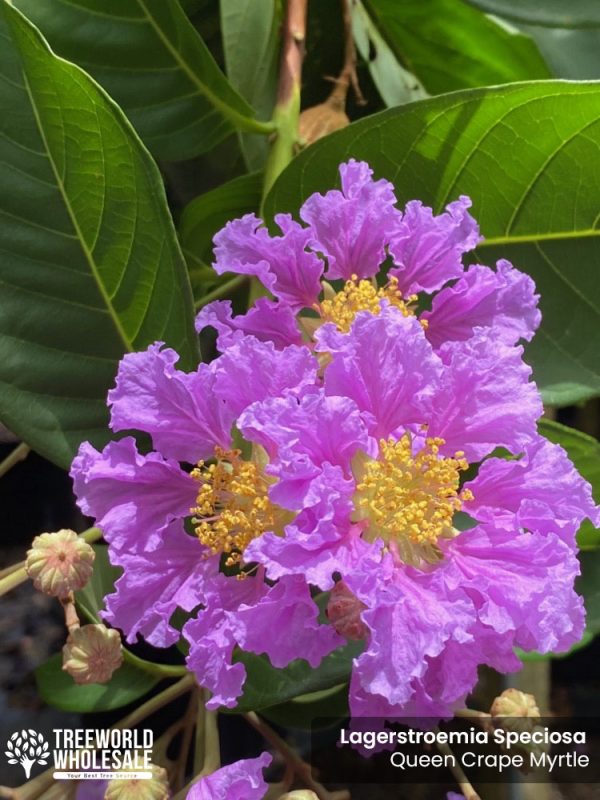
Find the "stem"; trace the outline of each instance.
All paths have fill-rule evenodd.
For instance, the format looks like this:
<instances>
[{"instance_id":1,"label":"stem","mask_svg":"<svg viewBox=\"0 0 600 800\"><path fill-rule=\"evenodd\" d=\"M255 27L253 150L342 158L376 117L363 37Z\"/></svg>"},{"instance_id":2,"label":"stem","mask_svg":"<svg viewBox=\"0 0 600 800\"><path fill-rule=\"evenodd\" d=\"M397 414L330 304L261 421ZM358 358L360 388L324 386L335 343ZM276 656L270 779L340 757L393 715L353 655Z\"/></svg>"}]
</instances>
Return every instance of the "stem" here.
<instances>
[{"instance_id":1,"label":"stem","mask_svg":"<svg viewBox=\"0 0 600 800\"><path fill-rule=\"evenodd\" d=\"M263 720L254 712L243 713L244 718L281 754L286 763L305 784L311 790L315 793L320 800L349 800L350 795L346 791L331 793L319 783L313 779L310 765L303 761L299 755Z\"/></svg>"},{"instance_id":2,"label":"stem","mask_svg":"<svg viewBox=\"0 0 600 800\"><path fill-rule=\"evenodd\" d=\"M23 442L14 448L11 452L0 464L0 477L7 473L11 468L19 462L25 459L31 450L29 446Z\"/></svg>"},{"instance_id":3,"label":"stem","mask_svg":"<svg viewBox=\"0 0 600 800\"><path fill-rule=\"evenodd\" d=\"M278 91L273 117L277 132L265 167L263 197L267 194L278 176L294 156L294 149L298 141L298 123L300 111L301 74L306 30L307 0L288 0L284 25Z\"/></svg>"},{"instance_id":4,"label":"stem","mask_svg":"<svg viewBox=\"0 0 600 800\"><path fill-rule=\"evenodd\" d=\"M222 297L228 293L243 285L249 277L245 275L239 275L224 283L205 295L195 303L195 309L198 311L209 303Z\"/></svg>"},{"instance_id":5,"label":"stem","mask_svg":"<svg viewBox=\"0 0 600 800\"><path fill-rule=\"evenodd\" d=\"M463 770L458 764L454 755L447 743L436 742L437 746L440 753L444 756L450 756L450 769L460 789L466 800L480 800L479 796L466 776Z\"/></svg>"},{"instance_id":6,"label":"stem","mask_svg":"<svg viewBox=\"0 0 600 800\"><path fill-rule=\"evenodd\" d=\"M0 579L0 596L1 596L25 582L28 578L28 576L24 566L16 565L15 566L14 570L4 577Z\"/></svg>"},{"instance_id":7,"label":"stem","mask_svg":"<svg viewBox=\"0 0 600 800\"><path fill-rule=\"evenodd\" d=\"M145 672L163 678L169 678L182 677L189 673L187 669L184 665L170 665L157 663L148 661L137 656L125 648L122 649L123 660Z\"/></svg>"},{"instance_id":8,"label":"stem","mask_svg":"<svg viewBox=\"0 0 600 800\"><path fill-rule=\"evenodd\" d=\"M69 634L80 628L80 622L75 605L75 601L73 592L70 592L66 597L58 598L64 610L65 624Z\"/></svg>"}]
</instances>

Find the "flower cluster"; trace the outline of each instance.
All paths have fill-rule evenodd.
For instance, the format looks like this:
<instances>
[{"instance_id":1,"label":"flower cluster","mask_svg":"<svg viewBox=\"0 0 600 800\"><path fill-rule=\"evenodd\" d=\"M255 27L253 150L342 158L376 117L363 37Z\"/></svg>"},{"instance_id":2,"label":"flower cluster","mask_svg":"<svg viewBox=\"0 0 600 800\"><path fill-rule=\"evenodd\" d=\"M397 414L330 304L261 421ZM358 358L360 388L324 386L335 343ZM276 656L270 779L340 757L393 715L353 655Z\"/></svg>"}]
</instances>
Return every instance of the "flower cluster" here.
<instances>
[{"instance_id":1,"label":"flower cluster","mask_svg":"<svg viewBox=\"0 0 600 800\"><path fill-rule=\"evenodd\" d=\"M197 329L216 328L219 357L189 375L176 369L177 354L160 343L123 359L109 402L114 432L137 430L150 435L154 450L141 454L132 435L111 443L101 452L84 443L71 470L82 510L95 518L109 543L111 560L125 569L107 603L106 618L132 641L139 634L155 645L168 646L181 636L171 621L177 608L190 615L182 633L189 643L188 666L213 694L210 706L235 706L246 675L234 649L267 654L276 668L302 657L314 665L349 638L365 642L351 669L350 706L353 716L449 716L474 685L479 663L507 672L520 668L514 650L565 651L582 636L584 608L573 587L578 568L574 535L584 517L600 522L590 491L560 447L546 441L536 429L543 408L520 342L531 340L540 319L533 281L503 260L494 269L477 264L465 268L462 258L482 241L467 198L462 196L438 216L415 200L400 211L390 182L373 179L367 164L351 161L340 167L341 189L311 196L299 212L304 225L283 214L275 218L282 235L272 236L253 214L231 222L215 237L215 270L255 276L269 292L244 315L234 316L229 302L212 302L198 315ZM327 620L319 618L315 591L331 592Z\"/></svg>"}]
</instances>

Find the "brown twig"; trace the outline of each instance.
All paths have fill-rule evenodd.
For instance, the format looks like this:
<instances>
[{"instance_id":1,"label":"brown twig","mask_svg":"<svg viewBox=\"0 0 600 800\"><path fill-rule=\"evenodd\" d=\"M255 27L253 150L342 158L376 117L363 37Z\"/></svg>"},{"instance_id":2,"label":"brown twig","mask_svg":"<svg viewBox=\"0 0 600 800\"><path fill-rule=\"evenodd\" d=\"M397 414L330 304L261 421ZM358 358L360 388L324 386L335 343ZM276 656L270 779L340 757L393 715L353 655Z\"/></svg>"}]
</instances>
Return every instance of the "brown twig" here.
<instances>
[{"instance_id":1,"label":"brown twig","mask_svg":"<svg viewBox=\"0 0 600 800\"><path fill-rule=\"evenodd\" d=\"M342 70L335 80L336 85L330 96L330 102L333 100L340 102L340 107L344 109L348 89L351 84L355 95L357 104L364 106L367 102L361 91L356 71L357 59L352 27L351 0L341 0L342 8L342 15L344 27L344 62Z\"/></svg>"},{"instance_id":2,"label":"brown twig","mask_svg":"<svg viewBox=\"0 0 600 800\"><path fill-rule=\"evenodd\" d=\"M263 720L254 712L243 713L244 718L256 729L271 746L279 752L288 766L293 769L298 778L304 782L308 788L314 792L320 800L349 800L350 796L348 791L330 792L313 778L311 767Z\"/></svg>"}]
</instances>

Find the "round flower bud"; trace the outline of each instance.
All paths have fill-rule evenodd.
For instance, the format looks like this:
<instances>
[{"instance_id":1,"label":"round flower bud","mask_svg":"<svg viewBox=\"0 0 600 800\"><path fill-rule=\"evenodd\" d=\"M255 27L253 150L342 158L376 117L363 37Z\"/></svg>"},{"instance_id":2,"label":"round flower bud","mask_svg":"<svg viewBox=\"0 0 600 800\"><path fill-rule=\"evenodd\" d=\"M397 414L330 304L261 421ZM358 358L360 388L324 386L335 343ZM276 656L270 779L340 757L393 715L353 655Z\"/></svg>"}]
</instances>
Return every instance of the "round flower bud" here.
<instances>
[{"instance_id":1,"label":"round flower bud","mask_svg":"<svg viewBox=\"0 0 600 800\"><path fill-rule=\"evenodd\" d=\"M343 581L339 581L331 590L326 612L329 620L334 627L337 633L351 640L359 640L366 637L368 629L361 619L360 614L365 607L348 588Z\"/></svg>"},{"instance_id":2,"label":"round flower bud","mask_svg":"<svg viewBox=\"0 0 600 800\"><path fill-rule=\"evenodd\" d=\"M103 800L167 800L170 795L167 773L165 769L153 764L152 771L152 779L117 779L109 781Z\"/></svg>"},{"instance_id":3,"label":"round flower bud","mask_svg":"<svg viewBox=\"0 0 600 800\"><path fill-rule=\"evenodd\" d=\"M104 683L110 680L113 673L122 663L122 652L120 635L118 631L108 628L101 624L90 624L74 630L70 633L66 643L63 648L63 670L67 671L77 684Z\"/></svg>"},{"instance_id":4,"label":"round flower bud","mask_svg":"<svg viewBox=\"0 0 600 800\"><path fill-rule=\"evenodd\" d=\"M318 796L314 792L310 790L296 790L289 793L282 795L279 800L318 800Z\"/></svg>"},{"instance_id":5,"label":"round flower bud","mask_svg":"<svg viewBox=\"0 0 600 800\"><path fill-rule=\"evenodd\" d=\"M83 587L88 581L92 574L95 555L93 548L72 530L63 529L55 533L44 533L34 538L31 549L27 552L26 570L36 589L46 594L58 597L63 597Z\"/></svg>"},{"instance_id":6,"label":"round flower bud","mask_svg":"<svg viewBox=\"0 0 600 800\"><path fill-rule=\"evenodd\" d=\"M514 718L527 717L540 717L540 712L534 696L523 692L514 688L509 688L496 697L491 707L490 714L494 717L510 717Z\"/></svg>"}]
</instances>

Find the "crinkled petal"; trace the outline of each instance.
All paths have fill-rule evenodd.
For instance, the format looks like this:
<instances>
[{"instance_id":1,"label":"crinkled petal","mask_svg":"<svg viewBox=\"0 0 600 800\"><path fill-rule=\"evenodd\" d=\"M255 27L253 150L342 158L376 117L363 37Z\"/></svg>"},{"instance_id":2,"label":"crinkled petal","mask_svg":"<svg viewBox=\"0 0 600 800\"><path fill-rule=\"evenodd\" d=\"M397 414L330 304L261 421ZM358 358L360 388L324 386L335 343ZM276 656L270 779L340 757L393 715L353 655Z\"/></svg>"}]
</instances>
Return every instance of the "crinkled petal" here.
<instances>
[{"instance_id":1,"label":"crinkled petal","mask_svg":"<svg viewBox=\"0 0 600 800\"><path fill-rule=\"evenodd\" d=\"M223 353L216 362L215 375L215 394L228 405L237 418L242 411L253 403L286 394L295 396L316 383L318 364L308 348L292 345L278 351L272 342L260 342L252 336L240 339Z\"/></svg>"},{"instance_id":2,"label":"crinkled petal","mask_svg":"<svg viewBox=\"0 0 600 800\"><path fill-rule=\"evenodd\" d=\"M476 327L493 328L491 335L510 345L522 339L530 341L541 320L541 314L537 307L539 296L535 292L535 284L529 276L514 269L507 260L499 260L495 271L481 265L472 265L453 286L442 289L433 299L431 311L424 312L422 318L428 321L426 336L436 349L446 341L458 341L470 338Z\"/></svg>"},{"instance_id":3,"label":"crinkled petal","mask_svg":"<svg viewBox=\"0 0 600 800\"><path fill-rule=\"evenodd\" d=\"M195 323L198 333L206 327L213 327L218 333L217 343L219 350L223 351L245 336L253 336L260 340L273 342L277 349L282 349L291 344L299 345L302 341L294 313L288 305L262 297L257 299L252 307L244 314L233 316L231 301L214 301L203 308L198 314Z\"/></svg>"},{"instance_id":4,"label":"crinkled petal","mask_svg":"<svg viewBox=\"0 0 600 800\"><path fill-rule=\"evenodd\" d=\"M190 645L187 661L189 667L197 676L199 682L213 693L206 707L216 708L222 705L231 708L235 706L246 677L246 670L242 663L232 663L233 651L237 644L243 649L259 653L266 653L275 665L281 667L298 658L308 659L312 666L317 666L322 657L340 644L339 638L330 627L318 624L318 608L312 599L306 581L301 577L285 578L273 587L266 585L261 569L257 576L239 580L219 575L204 590L206 608L184 626L183 632Z\"/></svg>"},{"instance_id":5,"label":"crinkled petal","mask_svg":"<svg viewBox=\"0 0 600 800\"><path fill-rule=\"evenodd\" d=\"M256 276L268 290L295 310L305 307L311 307L317 300L321 289L320 281L324 263L313 253L306 250L311 234L310 230L303 228L287 214L276 215L275 220L282 232L283 236L271 237L261 220L253 214L247 214L241 218L231 221L214 237L216 261L213 266L217 273L231 272Z\"/></svg>"},{"instance_id":6,"label":"crinkled petal","mask_svg":"<svg viewBox=\"0 0 600 800\"><path fill-rule=\"evenodd\" d=\"M332 353L331 363L326 367L324 383L327 394L351 397L368 421L370 434L376 438L387 437L400 426L426 422L429 416L433 397L440 385L442 365L426 339L422 327L414 317L405 317L394 307L384 307L377 317L364 311L357 315L349 333L341 334L330 324L324 325L316 334L318 351Z\"/></svg>"},{"instance_id":7,"label":"crinkled petal","mask_svg":"<svg viewBox=\"0 0 600 800\"><path fill-rule=\"evenodd\" d=\"M515 646L541 652L558 652L566 650L579 640L583 634L585 613L582 598L575 593L574 582L579 572L579 565L574 550L553 534L524 533L516 536L513 532L489 529L479 526L463 533L443 546L447 557L440 575L450 590L466 592L475 605L480 623L500 635L510 632Z\"/></svg>"},{"instance_id":8,"label":"crinkled petal","mask_svg":"<svg viewBox=\"0 0 600 800\"><path fill-rule=\"evenodd\" d=\"M464 195L457 200L449 204L441 215L435 216L430 208L423 206L420 201L411 201L407 204L402 221L388 247L396 265L388 273L397 278L399 287L405 296L422 291L432 293L450 280L460 277L463 271L462 256L476 246L481 239L477 223L467 211L472 201Z\"/></svg>"},{"instance_id":9,"label":"crinkled petal","mask_svg":"<svg viewBox=\"0 0 600 800\"><path fill-rule=\"evenodd\" d=\"M159 342L150 346L146 351L128 354L120 362L115 388L109 392L108 401L111 406L111 428L115 431L136 429L151 434L155 449L168 458L194 463L213 454L215 445L226 448L230 442L230 430L234 417L224 402L215 395L215 365L200 364L197 371L189 374L179 371L174 366L179 359L178 353L169 348L162 350L163 344Z\"/></svg>"},{"instance_id":10,"label":"crinkled petal","mask_svg":"<svg viewBox=\"0 0 600 800\"><path fill-rule=\"evenodd\" d=\"M593 499L590 485L580 476L562 447L539 437L535 442L525 446L523 456L517 460L490 458L481 465L477 477L466 485L473 493L475 499L465 504L465 510L476 519L510 530L521 529L544 533L555 533L569 544L573 544L575 535L582 521L587 517L595 526L600 527L600 510Z\"/></svg>"},{"instance_id":11,"label":"crinkled petal","mask_svg":"<svg viewBox=\"0 0 600 800\"><path fill-rule=\"evenodd\" d=\"M331 279L350 279L353 274L362 279L375 275L386 256L385 248L395 228L400 222L401 214L395 207L396 199L393 186L388 180L372 180L373 172L366 163L352 160L340 166L342 191L332 190L323 195L316 193L309 197L300 210L300 217L311 226L312 236L311 244L314 249L325 254L328 260L327 277Z\"/></svg>"},{"instance_id":12,"label":"crinkled petal","mask_svg":"<svg viewBox=\"0 0 600 800\"><path fill-rule=\"evenodd\" d=\"M444 452L450 454L462 449L469 461L476 461L489 454L495 447L502 446L516 453L537 437L536 423L543 411L540 397L535 384L529 380L531 369L522 359L522 346L510 347L491 337L489 331L479 329L470 340L462 342L450 342L443 345L439 352L445 365L444 376L441 387L435 398L429 422L429 435L443 438L446 442Z\"/></svg>"},{"instance_id":13,"label":"crinkled petal","mask_svg":"<svg viewBox=\"0 0 600 800\"><path fill-rule=\"evenodd\" d=\"M179 608L189 613L200 604L204 597L203 588L207 579L217 573L219 568L218 557L207 558L207 552L195 538L185 533L179 521L169 526L160 545L155 550L132 553L110 550L111 562L124 568L124 572L115 585L116 592L105 597L107 610L102 616L113 626L120 629L126 634L128 642L134 643L138 634L151 644L158 647L168 647L180 638L181 633L169 624L173 613Z\"/></svg>"},{"instance_id":14,"label":"crinkled petal","mask_svg":"<svg viewBox=\"0 0 600 800\"><path fill-rule=\"evenodd\" d=\"M185 800L262 800L268 790L268 786L263 778L262 772L272 762L272 757L266 752L257 758L241 760L223 767L209 775L202 778L192 786L187 795Z\"/></svg>"},{"instance_id":15,"label":"crinkled petal","mask_svg":"<svg viewBox=\"0 0 600 800\"><path fill-rule=\"evenodd\" d=\"M430 575L411 570L405 571L398 569L392 582L382 582L356 575L344 576L345 585L368 607L360 616L370 631L367 647L355 662L354 669L357 683L364 693L382 697L389 705L404 707L414 694L413 682L423 678L428 668L428 660L439 655L451 639L462 643L471 640L468 630L473 621L472 603L465 597L451 597L435 574Z\"/></svg>"},{"instance_id":16,"label":"crinkled petal","mask_svg":"<svg viewBox=\"0 0 600 800\"><path fill-rule=\"evenodd\" d=\"M86 441L81 445L70 471L79 505L85 515L93 517L103 532L105 539L117 549L133 553L158 547L162 541L165 528L170 521L188 516L198 494L198 484L174 462L152 452L143 457L137 450L135 440L130 436L119 441L109 443L101 453Z\"/></svg>"},{"instance_id":17,"label":"crinkled petal","mask_svg":"<svg viewBox=\"0 0 600 800\"><path fill-rule=\"evenodd\" d=\"M300 464L307 464L307 475L314 476L324 463L340 466L345 474L349 474L351 460L358 448L367 448L367 432L359 411L354 402L346 397L326 396L322 390L316 390L312 393L304 395L298 399L292 396L271 399L248 407L238 420L238 426L247 438L263 446L273 459L277 456L294 461L295 481L299 476ZM274 472L283 480L282 470Z\"/></svg>"}]
</instances>

